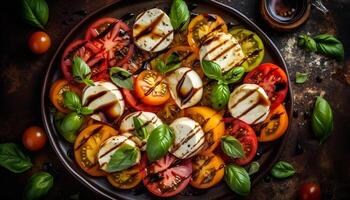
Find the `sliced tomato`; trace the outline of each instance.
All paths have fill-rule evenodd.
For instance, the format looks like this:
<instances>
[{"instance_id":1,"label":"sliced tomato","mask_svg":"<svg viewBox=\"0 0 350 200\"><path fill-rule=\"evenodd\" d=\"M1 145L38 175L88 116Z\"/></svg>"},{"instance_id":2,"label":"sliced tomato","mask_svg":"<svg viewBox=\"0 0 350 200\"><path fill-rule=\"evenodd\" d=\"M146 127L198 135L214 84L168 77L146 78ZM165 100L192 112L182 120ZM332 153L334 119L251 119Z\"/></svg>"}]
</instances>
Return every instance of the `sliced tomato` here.
<instances>
[{"instance_id":1,"label":"sliced tomato","mask_svg":"<svg viewBox=\"0 0 350 200\"><path fill-rule=\"evenodd\" d=\"M118 20L116 18L112 18L106 17L108 18L101 18L92 23L88 28L85 34L85 40L90 40L95 38L101 34L105 33L104 32L109 30L113 24L114 22L115 24Z\"/></svg>"},{"instance_id":2,"label":"sliced tomato","mask_svg":"<svg viewBox=\"0 0 350 200\"><path fill-rule=\"evenodd\" d=\"M285 73L281 68L276 65L269 63L265 63L256 68L252 71L248 73L244 80L244 83L251 83L260 85L265 91L267 94L271 103L271 109L275 108L284 101L285 98L287 94L288 88L288 82L287 77Z\"/></svg>"},{"instance_id":3,"label":"sliced tomato","mask_svg":"<svg viewBox=\"0 0 350 200\"><path fill-rule=\"evenodd\" d=\"M145 70L138 75L134 84L134 88L136 96L145 104L154 106L161 105L168 101L170 97L170 93L169 88L163 76L157 72L152 70Z\"/></svg>"},{"instance_id":4,"label":"sliced tomato","mask_svg":"<svg viewBox=\"0 0 350 200\"><path fill-rule=\"evenodd\" d=\"M190 67L192 68L193 63L197 60L198 60L192 48L188 46L177 46L172 48L164 54L164 61L166 61L170 56L174 54L178 56L182 67Z\"/></svg>"},{"instance_id":5,"label":"sliced tomato","mask_svg":"<svg viewBox=\"0 0 350 200\"><path fill-rule=\"evenodd\" d=\"M164 123L168 124L172 123L175 119L182 117L183 117L183 110L180 109L173 99L169 99L169 101L163 105L161 110L158 113L157 111L157 115Z\"/></svg>"},{"instance_id":6,"label":"sliced tomato","mask_svg":"<svg viewBox=\"0 0 350 200\"><path fill-rule=\"evenodd\" d=\"M160 111L163 108L160 106L153 106L147 105L142 103L139 98L136 97L133 93L133 91L128 90L124 88L122 88L122 92L124 96L124 98L129 106L130 106L134 109L139 111L156 112Z\"/></svg>"},{"instance_id":7,"label":"sliced tomato","mask_svg":"<svg viewBox=\"0 0 350 200\"><path fill-rule=\"evenodd\" d=\"M286 131L288 127L288 115L283 105L281 103L280 105L271 111L266 119L261 123L255 126L254 128L258 136L258 140L261 142L266 142L275 140L281 137Z\"/></svg>"},{"instance_id":8,"label":"sliced tomato","mask_svg":"<svg viewBox=\"0 0 350 200\"><path fill-rule=\"evenodd\" d=\"M115 172L107 175L107 180L115 187L121 189L129 189L133 188L139 184L142 181L143 177L141 172L142 170L142 168L140 164L139 164L132 167L119 172Z\"/></svg>"},{"instance_id":9,"label":"sliced tomato","mask_svg":"<svg viewBox=\"0 0 350 200\"><path fill-rule=\"evenodd\" d=\"M177 194L183 190L188 184L190 182L191 178L192 169L191 160L187 159L188 160L179 160L170 154L167 154L166 156L146 167L144 172L146 176L143 180L143 182L147 189L154 194L161 197L168 197L173 196Z\"/></svg>"},{"instance_id":10,"label":"sliced tomato","mask_svg":"<svg viewBox=\"0 0 350 200\"><path fill-rule=\"evenodd\" d=\"M104 141L112 136L117 135L117 131L111 127L107 125L101 124L94 124L87 127L80 132L74 144L74 151L75 159L79 166L87 173L92 176L101 176L105 175L105 172L101 170L99 165L97 156L100 146Z\"/></svg>"},{"instance_id":11,"label":"sliced tomato","mask_svg":"<svg viewBox=\"0 0 350 200\"><path fill-rule=\"evenodd\" d=\"M67 80L63 79L59 79L51 86L50 91L50 99L53 105L61 112L66 113L70 112L70 110L68 108L64 107L64 103L63 94L65 91L72 91L81 96L81 89L69 83Z\"/></svg>"},{"instance_id":12,"label":"sliced tomato","mask_svg":"<svg viewBox=\"0 0 350 200\"><path fill-rule=\"evenodd\" d=\"M220 182L224 176L224 168L225 164L223 160L218 156L212 153L207 153L209 154L202 154L198 155L193 158L192 159L192 169L193 167L192 179L190 183L190 185L196 188L203 189L205 189L213 186Z\"/></svg>"},{"instance_id":13,"label":"sliced tomato","mask_svg":"<svg viewBox=\"0 0 350 200\"><path fill-rule=\"evenodd\" d=\"M227 33L227 27L225 22L220 16L212 14L201 14L192 19L188 27L188 33L187 37L189 45L193 48L196 53L198 53L201 45L206 38L211 34L213 34L218 31Z\"/></svg>"},{"instance_id":14,"label":"sliced tomato","mask_svg":"<svg viewBox=\"0 0 350 200\"><path fill-rule=\"evenodd\" d=\"M230 160L239 165L245 165L252 161L256 154L258 146L258 141L254 131L249 125L237 119L233 119L231 118L228 122L228 126L226 129L227 134L234 136L237 139L241 142L246 157L235 159L230 158ZM227 160L228 156L224 156L226 161Z\"/></svg>"}]
</instances>

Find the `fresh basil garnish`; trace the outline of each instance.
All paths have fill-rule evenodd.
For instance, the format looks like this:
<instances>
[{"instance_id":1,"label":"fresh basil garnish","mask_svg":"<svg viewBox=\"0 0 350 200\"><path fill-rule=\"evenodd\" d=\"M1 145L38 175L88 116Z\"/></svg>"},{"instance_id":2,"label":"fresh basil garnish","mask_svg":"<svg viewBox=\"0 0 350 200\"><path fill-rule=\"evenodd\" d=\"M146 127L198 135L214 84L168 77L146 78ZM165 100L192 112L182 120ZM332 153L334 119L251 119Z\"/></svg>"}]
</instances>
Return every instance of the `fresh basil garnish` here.
<instances>
[{"instance_id":1,"label":"fresh basil garnish","mask_svg":"<svg viewBox=\"0 0 350 200\"><path fill-rule=\"evenodd\" d=\"M54 179L52 175L46 172L40 172L31 176L28 181L24 190L24 195L25 199L30 200L40 199L41 198L47 194L52 187L54 182L53 183Z\"/></svg>"},{"instance_id":2,"label":"fresh basil garnish","mask_svg":"<svg viewBox=\"0 0 350 200\"><path fill-rule=\"evenodd\" d=\"M308 74L306 73L296 72L296 83L301 84L305 82L306 82L306 81L308 78Z\"/></svg>"},{"instance_id":3,"label":"fresh basil garnish","mask_svg":"<svg viewBox=\"0 0 350 200\"><path fill-rule=\"evenodd\" d=\"M313 111L311 120L312 128L313 132L315 135L320 141L322 143L329 137L332 131L333 127L333 115L332 110L329 104L325 99L321 97L317 97L315 105Z\"/></svg>"},{"instance_id":4,"label":"fresh basil garnish","mask_svg":"<svg viewBox=\"0 0 350 200\"><path fill-rule=\"evenodd\" d=\"M224 153L230 157L233 158L241 158L245 156L242 145L237 139L232 136L223 136L221 139L221 147Z\"/></svg>"},{"instance_id":5,"label":"fresh basil garnish","mask_svg":"<svg viewBox=\"0 0 350 200\"><path fill-rule=\"evenodd\" d=\"M72 73L75 80L80 83L85 83L86 85L93 86L94 84L94 82L90 79L91 75L91 70L84 60L77 56L74 56L73 60L72 69Z\"/></svg>"},{"instance_id":6,"label":"fresh basil garnish","mask_svg":"<svg viewBox=\"0 0 350 200\"><path fill-rule=\"evenodd\" d=\"M308 36L308 35L303 34L299 36L298 41L298 45L307 50L312 52L316 52L324 55L330 57L334 58L340 61L345 59L344 58L344 49L343 45L337 38L332 35L326 34L316 35L318 36L312 37Z\"/></svg>"},{"instance_id":7,"label":"fresh basil garnish","mask_svg":"<svg viewBox=\"0 0 350 200\"><path fill-rule=\"evenodd\" d=\"M244 67L236 67L230 70L230 71L223 75L223 80L226 84L230 84L240 81L243 76L245 72L245 71Z\"/></svg>"},{"instance_id":8,"label":"fresh basil garnish","mask_svg":"<svg viewBox=\"0 0 350 200\"><path fill-rule=\"evenodd\" d=\"M81 109L81 101L79 96L75 93L71 91L65 91L63 94L64 102L64 106L69 109L74 111L77 110Z\"/></svg>"},{"instance_id":9,"label":"fresh basil garnish","mask_svg":"<svg viewBox=\"0 0 350 200\"><path fill-rule=\"evenodd\" d=\"M33 166L29 157L25 155L17 144L13 143L2 143L4 144L0 144L0 166L1 166L15 173L21 173L29 169Z\"/></svg>"},{"instance_id":10,"label":"fresh basil garnish","mask_svg":"<svg viewBox=\"0 0 350 200\"><path fill-rule=\"evenodd\" d=\"M174 140L174 135L171 129L168 125L164 124L162 124L153 130L150 135L147 141L146 150L147 156L150 161L155 161L161 158L167 154L168 150L172 144Z\"/></svg>"},{"instance_id":11,"label":"fresh basil garnish","mask_svg":"<svg viewBox=\"0 0 350 200\"><path fill-rule=\"evenodd\" d=\"M247 196L249 193L251 188L251 184L249 175L246 170L242 167L234 165L226 165L225 170L225 180L227 184L230 188L232 190L238 194L242 196Z\"/></svg>"},{"instance_id":12,"label":"fresh basil garnish","mask_svg":"<svg viewBox=\"0 0 350 200\"><path fill-rule=\"evenodd\" d=\"M159 72L163 74L167 73L168 72L172 71L180 67L181 67L181 63L179 57L179 55L175 53L173 53L167 58L166 62L165 62L158 58L156 60L156 67Z\"/></svg>"},{"instance_id":13,"label":"fresh basil garnish","mask_svg":"<svg viewBox=\"0 0 350 200\"><path fill-rule=\"evenodd\" d=\"M139 153L136 148L133 147L127 144L123 144L120 148L115 151L111 157L111 158L107 165L107 171L111 173L112 172L116 172L121 171L130 167L134 165L136 162L139 155Z\"/></svg>"},{"instance_id":14,"label":"fresh basil garnish","mask_svg":"<svg viewBox=\"0 0 350 200\"><path fill-rule=\"evenodd\" d=\"M248 174L251 175L252 175L259 171L260 165L257 161L255 161L251 163L249 167Z\"/></svg>"},{"instance_id":15,"label":"fresh basil garnish","mask_svg":"<svg viewBox=\"0 0 350 200\"><path fill-rule=\"evenodd\" d=\"M174 0L171 6L170 13L170 17L171 23L174 29L184 31L187 27L188 24L190 20L190 13L187 5L185 1L181 0Z\"/></svg>"},{"instance_id":16,"label":"fresh basil garnish","mask_svg":"<svg viewBox=\"0 0 350 200\"><path fill-rule=\"evenodd\" d=\"M217 83L213 88L210 97L210 99L212 103L213 108L216 109L220 109L224 108L227 104L229 100L230 94L229 88L228 85L224 84L221 84Z\"/></svg>"},{"instance_id":17,"label":"fresh basil garnish","mask_svg":"<svg viewBox=\"0 0 350 200\"><path fill-rule=\"evenodd\" d=\"M64 138L66 140L71 143L74 143L75 139L76 139L77 133L81 127L84 121L84 118L80 115L75 112L72 112L64 116L64 114L59 112L59 113L56 114L55 119L55 123L57 130Z\"/></svg>"},{"instance_id":18,"label":"fresh basil garnish","mask_svg":"<svg viewBox=\"0 0 350 200\"><path fill-rule=\"evenodd\" d=\"M109 72L110 73L110 77L113 82L114 83L118 86L122 88L128 89L129 90L133 90L133 81L132 74L128 71L119 67L112 67Z\"/></svg>"},{"instance_id":19,"label":"fresh basil garnish","mask_svg":"<svg viewBox=\"0 0 350 200\"><path fill-rule=\"evenodd\" d=\"M46 25L48 20L49 14L49 9L47 4L45 0L22 0L22 10L23 16L27 23L31 24L30 25L44 29L44 25Z\"/></svg>"},{"instance_id":20,"label":"fresh basil garnish","mask_svg":"<svg viewBox=\"0 0 350 200\"><path fill-rule=\"evenodd\" d=\"M271 172L270 172L272 176L276 178L281 179L287 178L294 175L295 173L295 171L292 165L284 161L279 161L272 167Z\"/></svg>"},{"instance_id":21,"label":"fresh basil garnish","mask_svg":"<svg viewBox=\"0 0 350 200\"><path fill-rule=\"evenodd\" d=\"M221 68L217 63L210 61L206 60L202 60L201 65L204 73L208 78L216 80L222 80L222 75Z\"/></svg>"},{"instance_id":22,"label":"fresh basil garnish","mask_svg":"<svg viewBox=\"0 0 350 200\"><path fill-rule=\"evenodd\" d=\"M136 135L142 139L147 139L149 136L149 134L146 128L146 126L144 126L144 122L139 118L137 117L133 117L133 123L135 128L136 134Z\"/></svg>"}]
</instances>

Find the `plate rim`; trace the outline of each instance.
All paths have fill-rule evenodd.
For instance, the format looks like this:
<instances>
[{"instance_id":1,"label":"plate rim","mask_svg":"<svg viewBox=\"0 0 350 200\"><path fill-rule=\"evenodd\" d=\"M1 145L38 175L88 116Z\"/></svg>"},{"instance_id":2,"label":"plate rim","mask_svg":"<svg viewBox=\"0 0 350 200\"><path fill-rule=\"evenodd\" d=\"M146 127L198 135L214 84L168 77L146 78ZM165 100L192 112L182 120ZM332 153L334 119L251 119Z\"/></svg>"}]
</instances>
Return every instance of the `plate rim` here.
<instances>
[{"instance_id":1,"label":"plate rim","mask_svg":"<svg viewBox=\"0 0 350 200\"><path fill-rule=\"evenodd\" d=\"M63 47L72 34L89 20L110 7L125 1L126 0L115 0L93 11L87 15L76 24L74 26L64 37L59 43L59 45L50 59L49 65L45 73L41 91L40 104L43 124L51 145L63 166L67 169L70 174L81 183L86 186L91 190L109 199L115 199L115 197L103 191L88 181L81 175L66 161L65 154L59 150L58 142L55 142L55 138L50 129L50 117L46 113L47 107L46 100L47 96L46 95L48 88L50 74L61 51L62 51ZM290 130L292 119L292 113L294 101L292 87L288 70L288 67L281 53L275 44L262 29L246 16L238 10L215 0L203 0L200 2L208 3L219 8L224 10L230 14L234 15L250 27L253 27L263 39L266 42L268 42L271 49L277 56L279 61L283 64L283 68L288 78L288 93L290 104L289 109L286 111L290 114L288 117L289 124L285 134L282 139L275 156L267 166L264 171L258 174L254 179L252 183L253 186L257 184L268 172L280 157L290 135ZM132 199L128 196L126 196L117 192L117 197L124 199ZM229 195L224 194L222 197ZM199 0L192 0L197 1Z\"/></svg>"}]
</instances>

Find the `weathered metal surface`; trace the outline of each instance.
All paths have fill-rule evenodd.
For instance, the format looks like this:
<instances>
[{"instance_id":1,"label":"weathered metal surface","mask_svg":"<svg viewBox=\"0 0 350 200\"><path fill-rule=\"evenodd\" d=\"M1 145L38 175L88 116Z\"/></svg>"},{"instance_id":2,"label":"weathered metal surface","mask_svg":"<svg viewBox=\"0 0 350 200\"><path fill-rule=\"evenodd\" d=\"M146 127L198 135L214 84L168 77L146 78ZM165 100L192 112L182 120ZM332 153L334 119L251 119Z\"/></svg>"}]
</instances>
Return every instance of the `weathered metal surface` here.
<instances>
[{"instance_id":1,"label":"weathered metal surface","mask_svg":"<svg viewBox=\"0 0 350 200\"><path fill-rule=\"evenodd\" d=\"M277 180L267 177L254 187L248 199L295 199L297 195L297 189L303 182L312 180L320 183L324 199L350 199L350 193L350 130L350 61L348 53L350 49L350 30L348 26L350 19L350 2L346 0L331 0L325 1L325 5L330 11L329 15L325 16L317 10L313 9L311 17L307 23L292 33L281 33L273 31L259 18L258 9L258 1L222 0L220 1L241 11L259 25L274 41L281 50L289 67L289 70L293 84L295 108L294 120L291 126L290 142L286 146L281 159L292 163L298 171L296 175L286 180ZM27 47L27 39L30 33L36 30L25 24L20 18L19 6L17 2L13 1L5 5L1 14L1 35L0 102L1 107L0 122L0 142L6 142L10 141L21 142L21 135L26 127L34 124L41 125L40 106L40 91L43 78L48 62L59 43L68 31L87 14L100 7L111 0L100 1L82 0L70 1L66 0L56 1L48 0L50 11L50 18L46 28L52 39L53 43L49 52L43 55L37 56L32 54ZM2 186L1 199L19 199L27 177L36 171L46 169L56 174L55 185L47 199L68 199L70 195L80 193L80 199L94 199L99 198L75 180L60 164L51 148L47 145L46 150L31 154L36 167L22 175L15 175L0 167L0 182ZM314 35L321 33L329 33L336 34L345 46L346 60L343 64L313 53L307 53L296 46L296 37L302 33L307 33ZM320 145L317 140L313 137L309 121L315 97L321 94L331 103L334 114L334 131L325 144ZM295 84L295 75L296 71L309 73L309 78L306 83L299 85ZM298 144L302 145L302 150L297 148Z\"/></svg>"}]
</instances>

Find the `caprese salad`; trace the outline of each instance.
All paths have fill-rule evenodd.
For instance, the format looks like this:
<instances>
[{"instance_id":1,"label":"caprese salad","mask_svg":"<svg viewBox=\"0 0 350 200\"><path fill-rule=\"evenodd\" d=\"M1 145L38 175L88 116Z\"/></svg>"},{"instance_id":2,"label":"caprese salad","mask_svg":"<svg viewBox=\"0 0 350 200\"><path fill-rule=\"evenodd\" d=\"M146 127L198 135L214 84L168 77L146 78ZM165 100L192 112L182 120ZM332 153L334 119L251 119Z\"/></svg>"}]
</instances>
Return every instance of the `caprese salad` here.
<instances>
[{"instance_id":1,"label":"caprese salad","mask_svg":"<svg viewBox=\"0 0 350 200\"><path fill-rule=\"evenodd\" d=\"M62 54L61 67L64 78L58 80L52 85L49 98L56 109L55 116L56 129L66 140L74 145L74 158L81 169L91 176L105 176L112 185L119 189L131 189L142 183L154 195L165 197L176 195L189 185L194 188L205 189L216 186L223 178L231 189L241 195L247 195L250 190L250 179L247 170L256 155L259 143L270 142L278 139L285 133L288 126L288 116L283 104L288 90L288 81L285 72L273 63L262 63L264 56L264 44L257 34L242 27L236 27L230 30L224 20L217 14L200 13L191 15L185 2L181 0L173 0L169 14L158 8L153 8L140 13L133 19L125 21L112 17L101 18L92 23L86 30L85 37L71 42Z\"/></svg>"}]
</instances>

